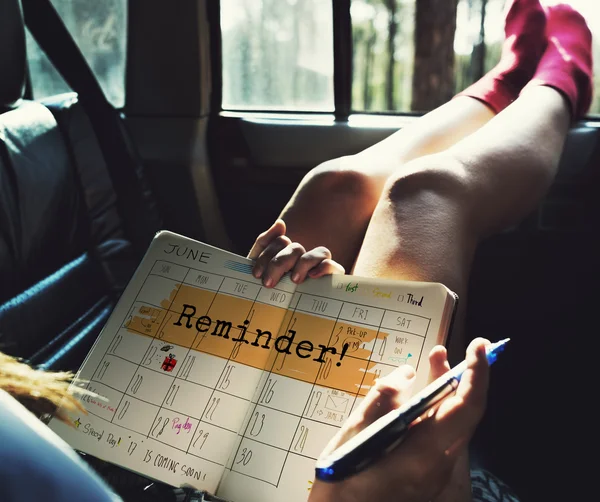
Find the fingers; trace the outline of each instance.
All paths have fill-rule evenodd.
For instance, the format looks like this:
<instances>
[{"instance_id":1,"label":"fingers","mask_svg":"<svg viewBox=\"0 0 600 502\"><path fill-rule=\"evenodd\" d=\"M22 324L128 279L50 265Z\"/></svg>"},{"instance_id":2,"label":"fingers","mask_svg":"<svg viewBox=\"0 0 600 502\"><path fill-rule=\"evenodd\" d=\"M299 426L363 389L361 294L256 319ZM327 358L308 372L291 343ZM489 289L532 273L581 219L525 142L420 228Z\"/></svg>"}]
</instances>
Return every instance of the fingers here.
<instances>
[{"instance_id":1,"label":"fingers","mask_svg":"<svg viewBox=\"0 0 600 502\"><path fill-rule=\"evenodd\" d=\"M331 253L326 247L317 247L310 251L303 254L294 266L290 276L295 283L300 283L304 281L309 271L311 272L310 276L314 277L311 270L325 260L331 260Z\"/></svg>"},{"instance_id":2,"label":"fingers","mask_svg":"<svg viewBox=\"0 0 600 502\"><path fill-rule=\"evenodd\" d=\"M286 227L285 222L281 219L277 219L270 228L258 236L247 257L254 260L258 258L262 252L266 249L268 245L272 243L277 237L284 236L286 232Z\"/></svg>"},{"instance_id":3,"label":"fingers","mask_svg":"<svg viewBox=\"0 0 600 502\"><path fill-rule=\"evenodd\" d=\"M365 427L390 411L399 407L407 400L410 395L416 374L414 368L409 365L404 365L397 368L390 374L377 380L364 399L358 408L362 415Z\"/></svg>"},{"instance_id":4,"label":"fingers","mask_svg":"<svg viewBox=\"0 0 600 502\"><path fill-rule=\"evenodd\" d=\"M272 287L278 282L282 275L291 269L294 264L305 251L301 245L296 243L292 243L288 237L282 235L276 237L268 244L257 258L253 268L253 273L254 277L263 279L263 284L267 287Z\"/></svg>"},{"instance_id":5,"label":"fingers","mask_svg":"<svg viewBox=\"0 0 600 502\"><path fill-rule=\"evenodd\" d=\"M345 270L342 266L330 258L331 254L327 248L319 247L307 252L301 244L292 242L285 236L279 236L274 239L262 252L254 264L253 273L256 278L262 278L265 287L274 287L285 273L290 272L292 281L299 284L303 282L307 277L316 278L333 274L344 274Z\"/></svg>"},{"instance_id":6,"label":"fingers","mask_svg":"<svg viewBox=\"0 0 600 502\"><path fill-rule=\"evenodd\" d=\"M442 462L450 461L458 451L460 447L469 441L485 410L489 380L489 368L484 347L490 343L484 339L479 338L472 341L468 348L466 357L468 368L463 374L455 395L448 398L441 403L434 416L423 421L413 428L402 449L407 454L416 455L425 461L436 457Z\"/></svg>"},{"instance_id":7,"label":"fingers","mask_svg":"<svg viewBox=\"0 0 600 502\"><path fill-rule=\"evenodd\" d=\"M468 405L478 407L485 407L489 382L489 366L486 355L486 346L490 345L490 341L483 338L476 338L468 345L466 357L468 368L464 373L457 391L457 396L461 397Z\"/></svg>"},{"instance_id":8,"label":"fingers","mask_svg":"<svg viewBox=\"0 0 600 502\"><path fill-rule=\"evenodd\" d=\"M408 364L397 368L387 376L377 380L358 407L350 416L339 431L329 443L321 455L325 456L353 437L359 432L378 419L392 410L397 408L408 399L415 380L415 370Z\"/></svg>"},{"instance_id":9,"label":"fingers","mask_svg":"<svg viewBox=\"0 0 600 502\"><path fill-rule=\"evenodd\" d=\"M311 278L318 278L326 275L339 274L345 274L345 270L343 266L335 261L331 259L325 259L319 263L314 268L310 269L307 275Z\"/></svg>"},{"instance_id":10,"label":"fingers","mask_svg":"<svg viewBox=\"0 0 600 502\"><path fill-rule=\"evenodd\" d=\"M431 351L429 355L430 370L429 377L429 383L435 380L441 376L449 370L450 366L447 360L447 351L445 347L440 345L436 345Z\"/></svg>"},{"instance_id":11,"label":"fingers","mask_svg":"<svg viewBox=\"0 0 600 502\"><path fill-rule=\"evenodd\" d=\"M253 271L254 278L262 278L263 284L267 287L274 287L285 273L291 272L292 281L299 284L303 282L307 277L316 278L333 274L345 274L345 269L331 258L331 252L325 247L317 247L307 252L301 244L293 242L285 235L286 226L283 220L278 219L268 230L260 234L248 254L248 258L255 260Z\"/></svg>"}]
</instances>

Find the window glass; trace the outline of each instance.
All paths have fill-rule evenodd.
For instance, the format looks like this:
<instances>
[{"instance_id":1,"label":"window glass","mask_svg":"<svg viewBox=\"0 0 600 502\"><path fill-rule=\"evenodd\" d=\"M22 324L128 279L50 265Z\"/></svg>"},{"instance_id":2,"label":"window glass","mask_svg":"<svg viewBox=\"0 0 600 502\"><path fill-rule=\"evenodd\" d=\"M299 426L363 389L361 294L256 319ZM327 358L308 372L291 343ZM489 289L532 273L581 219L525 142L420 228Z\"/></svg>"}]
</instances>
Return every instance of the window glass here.
<instances>
[{"instance_id":1,"label":"window glass","mask_svg":"<svg viewBox=\"0 0 600 502\"><path fill-rule=\"evenodd\" d=\"M109 101L118 108L124 106L124 85L126 56L127 0L104 0L100 2L91 2L87 0L51 0L93 71ZM59 75L32 37L27 34L27 47L32 89L34 98L41 98L69 90L68 86Z\"/></svg>"},{"instance_id":2,"label":"window glass","mask_svg":"<svg viewBox=\"0 0 600 502\"><path fill-rule=\"evenodd\" d=\"M333 78L333 19L332 0L221 0L222 63L223 91L222 105L224 109L234 110L238 109L308 111L334 111Z\"/></svg>"},{"instance_id":3,"label":"window glass","mask_svg":"<svg viewBox=\"0 0 600 502\"><path fill-rule=\"evenodd\" d=\"M408 111L411 107L411 103L414 51L414 30L415 0L352 0L351 7L353 50L352 108L356 111Z\"/></svg>"},{"instance_id":4,"label":"window glass","mask_svg":"<svg viewBox=\"0 0 600 502\"><path fill-rule=\"evenodd\" d=\"M41 98L70 91L71 89L54 67L31 35L26 29L26 47L33 98Z\"/></svg>"},{"instance_id":5,"label":"window glass","mask_svg":"<svg viewBox=\"0 0 600 502\"><path fill-rule=\"evenodd\" d=\"M413 90L415 42L415 10L416 0L352 0L351 9L353 36L353 75L352 108L358 112L421 112L429 110L442 103L432 101L424 107L415 107ZM504 37L503 16L505 0L458 0L455 16L456 26L453 37L448 43L454 45L454 63L446 74L454 80L448 97L468 86L498 63ZM594 61L600 61L600 7L597 0L544 0L546 5L563 2L569 3L579 10L586 18L594 35ZM600 114L600 65L595 65L595 95L590 114L595 115ZM448 16L453 15L453 2L430 2L448 9ZM445 32L431 36L448 36Z\"/></svg>"}]
</instances>

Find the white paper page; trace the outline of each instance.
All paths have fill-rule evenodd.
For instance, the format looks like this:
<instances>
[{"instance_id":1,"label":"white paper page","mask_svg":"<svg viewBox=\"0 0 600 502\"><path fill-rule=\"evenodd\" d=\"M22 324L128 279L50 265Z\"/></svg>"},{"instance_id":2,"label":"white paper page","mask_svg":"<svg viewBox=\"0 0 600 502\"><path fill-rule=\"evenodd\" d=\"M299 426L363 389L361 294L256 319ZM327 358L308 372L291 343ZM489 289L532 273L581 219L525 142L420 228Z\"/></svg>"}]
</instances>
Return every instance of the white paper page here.
<instances>
[{"instance_id":1,"label":"white paper page","mask_svg":"<svg viewBox=\"0 0 600 502\"><path fill-rule=\"evenodd\" d=\"M78 374L79 378L89 382L87 388L105 397L107 401L84 397L83 402L89 414L71 414L72 428L54 419L49 426L75 448L153 478L178 486L188 484L214 493L232 450L269 356L269 350L262 347L269 336L265 333L257 341L257 333L270 331L275 339L296 286L286 277L273 289L264 288L252 275L249 260L168 232L161 232L155 239Z\"/></svg>"},{"instance_id":2,"label":"white paper page","mask_svg":"<svg viewBox=\"0 0 600 502\"><path fill-rule=\"evenodd\" d=\"M314 476L315 461L323 449L378 377L387 375L396 367L405 363L413 365L417 371L416 390L426 386L429 371L428 354L434 344L444 344L446 332L441 326L449 290L439 284L374 280L338 275L305 282L297 288L280 332L290 337L276 348L261 379L261 384L253 400L254 406L237 445L236 452L227 465L228 470L217 492L220 497L237 502L304 502L308 497Z\"/></svg>"}]
</instances>

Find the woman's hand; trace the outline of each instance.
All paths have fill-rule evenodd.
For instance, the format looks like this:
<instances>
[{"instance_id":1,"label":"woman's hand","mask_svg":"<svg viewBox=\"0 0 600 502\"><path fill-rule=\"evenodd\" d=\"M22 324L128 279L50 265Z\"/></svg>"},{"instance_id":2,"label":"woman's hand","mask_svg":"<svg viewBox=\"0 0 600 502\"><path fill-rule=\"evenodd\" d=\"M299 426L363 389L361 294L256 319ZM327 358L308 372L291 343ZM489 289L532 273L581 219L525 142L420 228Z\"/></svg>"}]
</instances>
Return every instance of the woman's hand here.
<instances>
[{"instance_id":1,"label":"woman's hand","mask_svg":"<svg viewBox=\"0 0 600 502\"><path fill-rule=\"evenodd\" d=\"M489 377L489 369L485 351L488 341L478 337L468 346L466 358L469 366L464 373L455 394L447 398L426 418L417 421L410 429L405 440L395 449L367 469L341 482L329 483L316 480L311 491L309 502L355 502L369 500L403 502L423 502L433 500L446 489L454 474L456 462L471 437L485 410ZM384 414L400 406L408 397L414 376L414 370L409 366L402 366L380 381L371 389L359 407L353 412L337 435L333 438L324 451L324 455L341 445ZM444 347L438 346L430 352L431 376L435 378L446 372L449 368Z\"/></svg>"},{"instance_id":2,"label":"woman's hand","mask_svg":"<svg viewBox=\"0 0 600 502\"><path fill-rule=\"evenodd\" d=\"M285 273L290 272L292 281L298 284L303 282L307 277L314 278L332 274L345 274L345 269L331 258L331 253L326 247L318 247L308 251L300 244L293 242L285 235L286 227L283 220L278 219L269 229L259 235L247 256L254 261L253 274L256 278L261 278L265 287L274 287Z\"/></svg>"}]
</instances>

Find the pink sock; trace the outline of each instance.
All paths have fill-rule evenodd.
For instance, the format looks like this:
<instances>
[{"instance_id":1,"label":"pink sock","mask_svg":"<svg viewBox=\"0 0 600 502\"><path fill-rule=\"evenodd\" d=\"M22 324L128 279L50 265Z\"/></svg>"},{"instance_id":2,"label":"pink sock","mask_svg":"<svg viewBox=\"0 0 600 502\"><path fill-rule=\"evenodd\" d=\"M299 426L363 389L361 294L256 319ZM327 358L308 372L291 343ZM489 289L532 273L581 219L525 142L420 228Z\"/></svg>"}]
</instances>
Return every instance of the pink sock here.
<instances>
[{"instance_id":1,"label":"pink sock","mask_svg":"<svg viewBox=\"0 0 600 502\"><path fill-rule=\"evenodd\" d=\"M547 8L547 31L548 45L535 73L531 81L526 87L541 85L553 87L564 95L570 106L574 121L586 115L591 103L593 90L592 35L583 16L565 3Z\"/></svg>"},{"instance_id":2,"label":"pink sock","mask_svg":"<svg viewBox=\"0 0 600 502\"><path fill-rule=\"evenodd\" d=\"M501 60L493 69L472 85L456 96L469 96L484 102L497 114L517 98L522 89L533 76L539 61L546 47L546 16L538 0L513 0L508 5L505 21L505 40L502 50Z\"/></svg>"}]
</instances>

